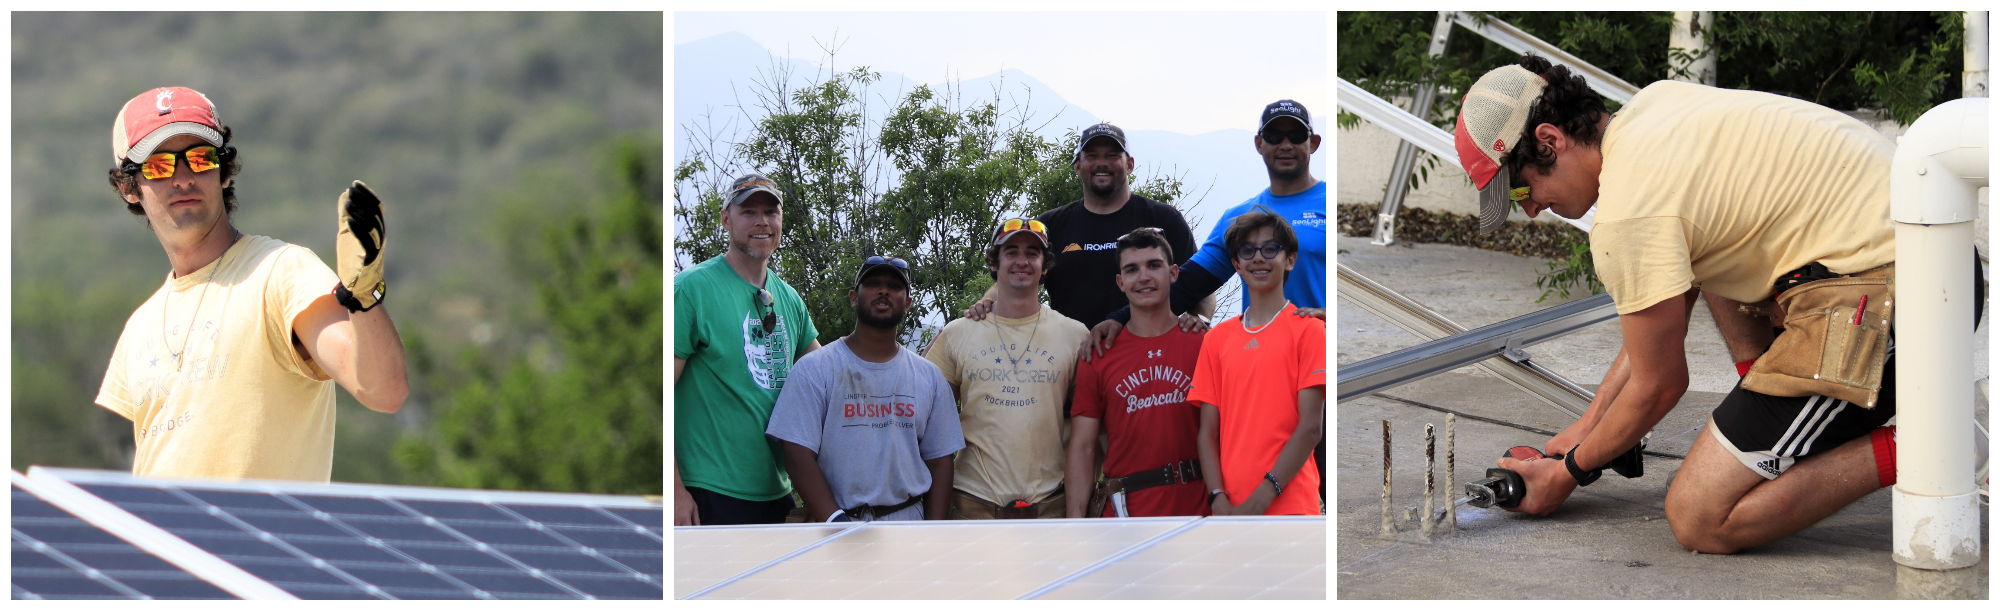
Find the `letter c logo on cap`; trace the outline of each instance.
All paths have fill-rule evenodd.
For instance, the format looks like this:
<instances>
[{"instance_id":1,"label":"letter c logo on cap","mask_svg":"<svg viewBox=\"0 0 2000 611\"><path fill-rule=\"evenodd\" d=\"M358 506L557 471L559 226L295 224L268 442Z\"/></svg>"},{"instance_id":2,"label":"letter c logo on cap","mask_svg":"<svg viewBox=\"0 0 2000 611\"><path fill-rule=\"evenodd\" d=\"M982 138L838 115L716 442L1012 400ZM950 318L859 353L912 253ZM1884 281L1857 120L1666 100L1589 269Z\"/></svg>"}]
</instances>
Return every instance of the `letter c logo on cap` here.
<instances>
[{"instance_id":1,"label":"letter c logo on cap","mask_svg":"<svg viewBox=\"0 0 2000 611\"><path fill-rule=\"evenodd\" d=\"M162 90L156 97L156 102L155 106L159 115L164 115L169 114L172 110L172 104L171 99L173 92L172 90Z\"/></svg>"}]
</instances>

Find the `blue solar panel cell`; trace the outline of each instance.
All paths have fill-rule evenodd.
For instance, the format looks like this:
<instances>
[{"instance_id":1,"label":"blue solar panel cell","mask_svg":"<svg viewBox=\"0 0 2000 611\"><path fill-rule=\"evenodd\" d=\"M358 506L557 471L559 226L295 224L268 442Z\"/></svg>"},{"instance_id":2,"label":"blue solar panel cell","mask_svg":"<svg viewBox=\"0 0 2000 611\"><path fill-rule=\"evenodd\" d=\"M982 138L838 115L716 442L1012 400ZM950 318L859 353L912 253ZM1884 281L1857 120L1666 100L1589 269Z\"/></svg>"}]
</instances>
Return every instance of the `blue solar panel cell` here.
<instances>
[{"instance_id":1,"label":"blue solar panel cell","mask_svg":"<svg viewBox=\"0 0 2000 611\"><path fill-rule=\"evenodd\" d=\"M663 540L660 532L644 524L663 522L663 510L622 506L615 511L586 506L470 502L208 489L187 485L177 490L156 490L137 485L83 484L84 488L302 598L343 594L389 598L663 598Z\"/></svg>"},{"instance_id":2,"label":"blue solar panel cell","mask_svg":"<svg viewBox=\"0 0 2000 611\"><path fill-rule=\"evenodd\" d=\"M17 485L11 487L11 597L15 599L228 599L236 597L32 494Z\"/></svg>"}]
</instances>

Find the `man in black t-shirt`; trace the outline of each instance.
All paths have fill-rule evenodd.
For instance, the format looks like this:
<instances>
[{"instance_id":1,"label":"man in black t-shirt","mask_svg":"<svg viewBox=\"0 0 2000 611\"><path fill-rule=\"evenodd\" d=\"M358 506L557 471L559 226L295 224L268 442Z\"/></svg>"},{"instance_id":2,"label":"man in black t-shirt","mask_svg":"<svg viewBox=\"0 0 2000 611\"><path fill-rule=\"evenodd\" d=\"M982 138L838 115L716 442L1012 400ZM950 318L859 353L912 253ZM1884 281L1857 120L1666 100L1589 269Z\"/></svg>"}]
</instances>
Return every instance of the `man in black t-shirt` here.
<instances>
[{"instance_id":1,"label":"man in black t-shirt","mask_svg":"<svg viewBox=\"0 0 2000 611\"><path fill-rule=\"evenodd\" d=\"M1127 305L1127 300L1114 281L1119 269L1115 245L1119 237L1141 227L1159 228L1171 245L1176 265L1184 263L1195 246L1191 230L1180 212L1173 207L1132 193L1128 177L1137 164L1127 152L1125 137L1120 128L1102 122L1083 131L1072 165L1085 186L1083 198L1037 216L1048 227L1050 244L1057 256L1045 279L1052 309L1089 326L1105 320L1106 315ZM1196 308L1205 315L1213 312L1213 299Z\"/></svg>"}]
</instances>

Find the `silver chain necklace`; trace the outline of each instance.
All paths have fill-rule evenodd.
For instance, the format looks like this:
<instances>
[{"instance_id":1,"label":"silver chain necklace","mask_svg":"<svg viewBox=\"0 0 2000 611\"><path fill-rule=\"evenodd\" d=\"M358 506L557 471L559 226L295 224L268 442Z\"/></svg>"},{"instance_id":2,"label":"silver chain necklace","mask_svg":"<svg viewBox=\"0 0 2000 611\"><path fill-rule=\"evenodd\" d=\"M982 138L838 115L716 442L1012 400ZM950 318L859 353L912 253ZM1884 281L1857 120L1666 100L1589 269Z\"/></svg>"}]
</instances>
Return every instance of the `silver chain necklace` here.
<instances>
[{"instance_id":1,"label":"silver chain necklace","mask_svg":"<svg viewBox=\"0 0 2000 611\"><path fill-rule=\"evenodd\" d=\"M1024 343L1023 351L1020 357L1015 357L1007 347L1004 337L1000 332L1001 324L996 319L994 329L1004 355L1008 358L1014 371L1018 375L1018 365L1020 360L1025 358L1032 349L1032 342L1038 333L1039 324L1042 318L1039 308L1036 312L1036 319L1027 342Z\"/></svg>"},{"instance_id":2,"label":"silver chain necklace","mask_svg":"<svg viewBox=\"0 0 2000 611\"><path fill-rule=\"evenodd\" d=\"M188 344L195 332L193 324L198 318L201 307L205 302L205 296L213 277L222 265L221 259L227 255L226 249L224 255L210 264L210 271L201 283L203 287L202 292L198 299L196 307L190 317L187 330L182 342L181 349L177 351L170 344L167 335L167 317L171 296L174 291L170 288L162 303L162 322L161 331L163 344L169 348L171 360L175 362L177 372L181 371L185 362L180 358L185 352ZM242 234L238 230L232 242L232 247L236 239L240 240Z\"/></svg>"}]
</instances>

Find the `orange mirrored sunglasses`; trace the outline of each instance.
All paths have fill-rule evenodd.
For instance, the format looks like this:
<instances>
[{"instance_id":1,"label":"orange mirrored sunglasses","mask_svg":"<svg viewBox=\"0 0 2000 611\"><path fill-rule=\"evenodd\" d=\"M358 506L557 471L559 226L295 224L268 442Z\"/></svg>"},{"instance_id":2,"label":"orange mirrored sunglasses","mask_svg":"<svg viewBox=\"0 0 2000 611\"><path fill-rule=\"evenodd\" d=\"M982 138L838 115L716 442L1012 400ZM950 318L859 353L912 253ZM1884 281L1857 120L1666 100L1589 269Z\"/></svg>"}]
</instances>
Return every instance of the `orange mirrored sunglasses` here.
<instances>
[{"instance_id":1,"label":"orange mirrored sunglasses","mask_svg":"<svg viewBox=\"0 0 2000 611\"><path fill-rule=\"evenodd\" d=\"M219 152L216 146L203 144L176 152L157 152L148 156L140 166L140 174L148 179L156 180L174 177L179 159L185 159L190 170L197 173L209 171L220 166Z\"/></svg>"},{"instance_id":2,"label":"orange mirrored sunglasses","mask_svg":"<svg viewBox=\"0 0 2000 611\"><path fill-rule=\"evenodd\" d=\"M1003 234L1014 231L1021 230L1024 226L1031 231L1046 236L1047 232L1046 226L1040 220L1017 218L1013 218L1005 221L999 233Z\"/></svg>"}]
</instances>

